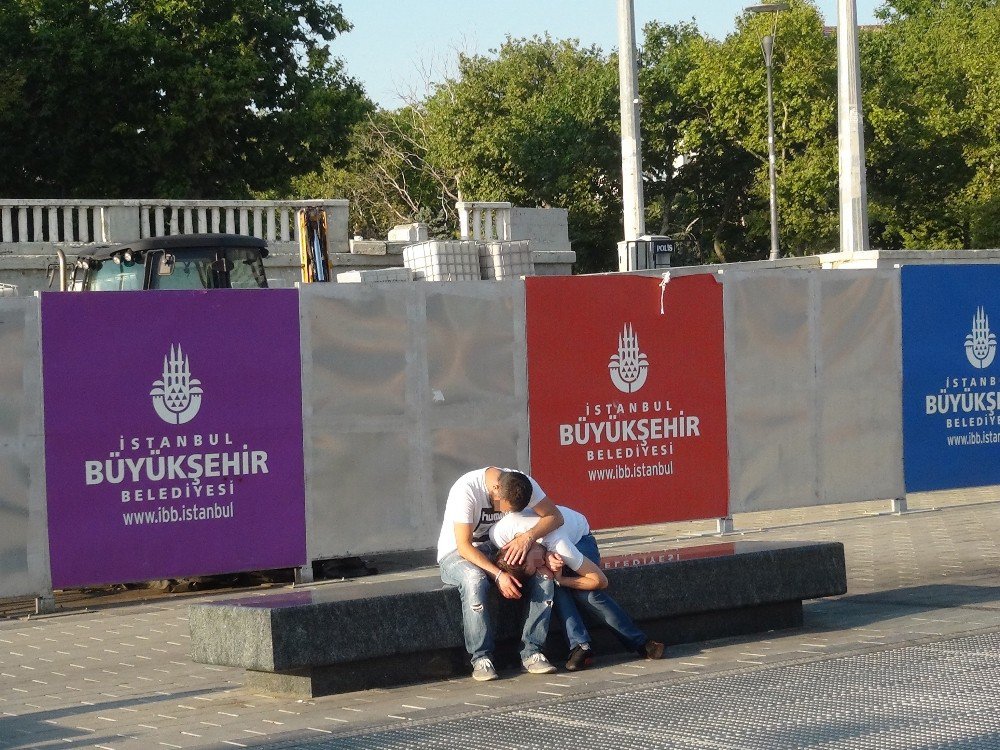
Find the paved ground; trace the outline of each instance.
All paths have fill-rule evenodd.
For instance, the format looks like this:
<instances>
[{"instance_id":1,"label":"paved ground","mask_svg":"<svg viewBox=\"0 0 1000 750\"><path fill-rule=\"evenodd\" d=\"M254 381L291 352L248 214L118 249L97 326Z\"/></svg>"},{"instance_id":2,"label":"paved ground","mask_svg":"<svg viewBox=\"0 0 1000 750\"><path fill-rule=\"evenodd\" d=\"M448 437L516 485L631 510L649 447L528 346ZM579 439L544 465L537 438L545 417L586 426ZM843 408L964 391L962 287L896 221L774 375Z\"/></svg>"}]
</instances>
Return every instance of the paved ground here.
<instances>
[{"instance_id":1,"label":"paved ground","mask_svg":"<svg viewBox=\"0 0 1000 750\"><path fill-rule=\"evenodd\" d=\"M843 540L847 550L850 589L847 596L806 604L806 626L795 630L674 647L662 662L644 662L604 656L593 670L540 677L515 674L485 685L463 679L299 701L255 695L242 688L240 670L195 664L189 660L186 608L192 596L162 595L127 603L92 594L60 596L62 610L54 615L0 619L0 748L94 747L109 748L303 747L308 748L534 748L549 747L751 749L762 748L1000 748L1000 489L984 489L909 497L909 507L922 512L881 516L888 502L736 516L737 539ZM718 541L694 536L715 526L704 523L641 527L600 535L605 553Z\"/></svg>"}]
</instances>

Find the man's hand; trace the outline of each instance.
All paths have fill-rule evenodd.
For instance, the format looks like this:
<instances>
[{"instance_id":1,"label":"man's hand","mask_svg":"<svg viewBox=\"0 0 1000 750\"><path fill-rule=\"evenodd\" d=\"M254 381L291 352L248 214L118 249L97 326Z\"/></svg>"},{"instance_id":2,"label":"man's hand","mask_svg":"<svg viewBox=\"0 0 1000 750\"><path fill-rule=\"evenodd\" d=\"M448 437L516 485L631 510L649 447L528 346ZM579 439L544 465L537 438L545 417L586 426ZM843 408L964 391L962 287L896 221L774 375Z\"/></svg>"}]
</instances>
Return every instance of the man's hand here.
<instances>
[{"instance_id":1,"label":"man's hand","mask_svg":"<svg viewBox=\"0 0 1000 750\"><path fill-rule=\"evenodd\" d=\"M548 552L546 555L546 564L555 574L560 574L565 564L563 559L557 552Z\"/></svg>"},{"instance_id":2,"label":"man's hand","mask_svg":"<svg viewBox=\"0 0 1000 750\"><path fill-rule=\"evenodd\" d=\"M519 534L504 547L503 554L503 560L513 566L521 565L524 561L534 541L528 534Z\"/></svg>"},{"instance_id":3,"label":"man's hand","mask_svg":"<svg viewBox=\"0 0 1000 750\"><path fill-rule=\"evenodd\" d=\"M496 583L502 595L508 599L521 599L521 590L522 583L514 576L504 571L497 579Z\"/></svg>"}]
</instances>

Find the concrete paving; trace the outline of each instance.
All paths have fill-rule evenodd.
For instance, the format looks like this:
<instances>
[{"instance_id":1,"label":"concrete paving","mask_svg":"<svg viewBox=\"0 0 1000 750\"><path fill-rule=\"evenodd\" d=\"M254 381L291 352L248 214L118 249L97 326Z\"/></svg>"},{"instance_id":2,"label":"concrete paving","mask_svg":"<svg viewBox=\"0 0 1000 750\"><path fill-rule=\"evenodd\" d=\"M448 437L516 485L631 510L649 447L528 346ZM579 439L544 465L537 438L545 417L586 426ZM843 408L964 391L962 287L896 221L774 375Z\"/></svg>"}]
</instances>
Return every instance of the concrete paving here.
<instances>
[{"instance_id":1,"label":"concrete paving","mask_svg":"<svg viewBox=\"0 0 1000 750\"><path fill-rule=\"evenodd\" d=\"M740 515L733 520L737 531L724 539L838 540L846 545L850 592L845 596L806 604L804 628L673 647L662 662L638 661L619 655L603 655L591 671L538 676L507 674L488 685L461 679L303 700L256 695L242 687L241 670L192 663L188 655L187 604L207 596L141 594L143 601L116 601L98 592L60 596L58 614L0 619L0 748L95 747L99 748L350 747L481 747L862 748L1000 748L1000 712L996 711L1000 662L1000 488L909 496L910 514L889 515L889 501ZM717 543L713 522L638 527L599 534L605 555L650 551L685 544Z\"/></svg>"}]
</instances>

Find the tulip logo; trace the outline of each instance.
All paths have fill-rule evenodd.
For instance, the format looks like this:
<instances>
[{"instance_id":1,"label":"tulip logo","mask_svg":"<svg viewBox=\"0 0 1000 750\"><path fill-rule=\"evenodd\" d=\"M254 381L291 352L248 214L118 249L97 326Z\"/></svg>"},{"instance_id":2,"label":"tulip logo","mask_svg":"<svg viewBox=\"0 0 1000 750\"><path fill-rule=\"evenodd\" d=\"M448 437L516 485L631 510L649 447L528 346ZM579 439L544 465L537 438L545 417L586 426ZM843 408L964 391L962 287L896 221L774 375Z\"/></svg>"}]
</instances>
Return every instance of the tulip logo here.
<instances>
[{"instance_id":1,"label":"tulip logo","mask_svg":"<svg viewBox=\"0 0 1000 750\"><path fill-rule=\"evenodd\" d=\"M966 335L965 347L967 358L971 365L978 369L985 369L993 362L996 352L996 335L990 331L988 318L983 307L979 307L973 319L971 334Z\"/></svg>"},{"instance_id":2,"label":"tulip logo","mask_svg":"<svg viewBox=\"0 0 1000 750\"><path fill-rule=\"evenodd\" d=\"M609 364L609 371L612 382L622 392L631 394L637 392L644 384L647 376L648 366L647 356L639 350L639 343L630 323L625 325L623 331L618 338L618 352L611 357Z\"/></svg>"},{"instance_id":3,"label":"tulip logo","mask_svg":"<svg viewBox=\"0 0 1000 750\"><path fill-rule=\"evenodd\" d=\"M155 411L161 419L170 424L181 425L191 421L199 411L203 391L199 380L191 377L188 359L183 354L179 344L175 347L171 345L169 357L165 357L162 380L156 380L150 393Z\"/></svg>"}]
</instances>

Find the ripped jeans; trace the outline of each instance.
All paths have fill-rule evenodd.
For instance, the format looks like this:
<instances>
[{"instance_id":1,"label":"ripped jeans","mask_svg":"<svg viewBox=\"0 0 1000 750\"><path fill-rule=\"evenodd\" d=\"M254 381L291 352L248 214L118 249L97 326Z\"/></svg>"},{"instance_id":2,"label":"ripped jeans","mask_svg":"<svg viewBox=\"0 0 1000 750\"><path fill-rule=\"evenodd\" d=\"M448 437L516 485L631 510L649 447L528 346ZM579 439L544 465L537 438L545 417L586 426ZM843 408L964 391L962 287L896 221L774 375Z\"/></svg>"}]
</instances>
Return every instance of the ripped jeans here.
<instances>
[{"instance_id":1,"label":"ripped jeans","mask_svg":"<svg viewBox=\"0 0 1000 750\"><path fill-rule=\"evenodd\" d=\"M555 601L558 615L562 621L570 649L591 641L590 635L581 615L579 606L591 613L597 621L602 622L608 626L627 650L638 651L647 642L647 637L643 631L639 629L631 618L604 590L595 590L587 591L558 587L555 591ZM596 540L588 532L576 545L580 552L600 567L600 555Z\"/></svg>"},{"instance_id":2,"label":"ripped jeans","mask_svg":"<svg viewBox=\"0 0 1000 750\"><path fill-rule=\"evenodd\" d=\"M485 571L463 558L455 550L440 561L441 579L446 584L458 587L461 595L465 646L473 661L483 657L492 657L494 648L494 626L490 612L490 597L495 586L493 580ZM522 648L520 652L522 662L542 651L547 635L553 607L554 583L537 575L525 582L522 591L522 600L527 600L527 614L522 632ZM488 555L496 553L495 547L479 547Z\"/></svg>"}]
</instances>

